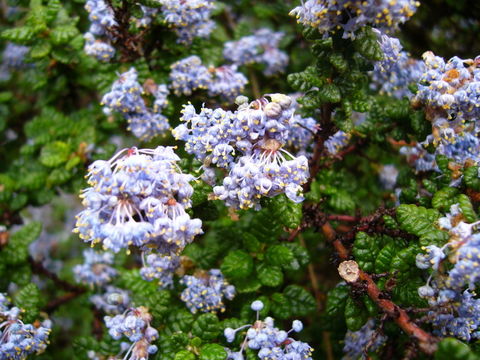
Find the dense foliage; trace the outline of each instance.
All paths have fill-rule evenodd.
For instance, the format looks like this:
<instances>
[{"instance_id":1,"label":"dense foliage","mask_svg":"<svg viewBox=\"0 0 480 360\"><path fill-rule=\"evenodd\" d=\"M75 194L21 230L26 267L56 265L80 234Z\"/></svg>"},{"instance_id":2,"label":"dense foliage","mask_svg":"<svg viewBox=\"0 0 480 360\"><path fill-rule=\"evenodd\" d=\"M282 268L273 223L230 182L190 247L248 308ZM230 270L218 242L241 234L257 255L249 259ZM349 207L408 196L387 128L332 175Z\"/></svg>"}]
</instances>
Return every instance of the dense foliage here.
<instances>
[{"instance_id":1,"label":"dense foliage","mask_svg":"<svg viewBox=\"0 0 480 360\"><path fill-rule=\"evenodd\" d=\"M304 0L300 1L192 0L6 0L1 2L0 52L0 360L34 358L42 359L285 360L337 359L480 359L480 298L474 290L480 281L480 119L480 62L478 40L480 5L468 0Z\"/></svg>"}]
</instances>

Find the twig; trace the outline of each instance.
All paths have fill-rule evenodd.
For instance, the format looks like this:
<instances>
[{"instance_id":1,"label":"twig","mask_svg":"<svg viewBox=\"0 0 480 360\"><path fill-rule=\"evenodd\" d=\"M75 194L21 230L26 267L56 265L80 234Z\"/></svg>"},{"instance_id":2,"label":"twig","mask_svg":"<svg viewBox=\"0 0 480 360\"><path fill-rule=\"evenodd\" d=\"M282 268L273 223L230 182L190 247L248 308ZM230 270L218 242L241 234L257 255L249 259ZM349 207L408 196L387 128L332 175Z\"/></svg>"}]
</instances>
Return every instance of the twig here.
<instances>
[{"instance_id":1,"label":"twig","mask_svg":"<svg viewBox=\"0 0 480 360\"><path fill-rule=\"evenodd\" d=\"M257 99L261 98L260 85L259 87L258 79L254 71L251 67L248 68L249 78L253 95L255 99Z\"/></svg>"},{"instance_id":2,"label":"twig","mask_svg":"<svg viewBox=\"0 0 480 360\"><path fill-rule=\"evenodd\" d=\"M332 346L330 339L330 333L326 331L323 331L322 333L322 337L325 350L325 352L327 360L334 360L334 358Z\"/></svg>"},{"instance_id":3,"label":"twig","mask_svg":"<svg viewBox=\"0 0 480 360\"><path fill-rule=\"evenodd\" d=\"M80 286L73 284L59 278L58 275L46 269L41 263L37 262L29 255L28 260L32 269L34 273L38 273L43 275L53 281L56 285L64 290L72 292L81 293L85 292L87 290Z\"/></svg>"},{"instance_id":4,"label":"twig","mask_svg":"<svg viewBox=\"0 0 480 360\"><path fill-rule=\"evenodd\" d=\"M57 308L66 303L76 298L82 294L87 290L83 289L81 290L83 291L70 292L63 295L50 301L44 308L45 312L49 314L56 310Z\"/></svg>"},{"instance_id":5,"label":"twig","mask_svg":"<svg viewBox=\"0 0 480 360\"><path fill-rule=\"evenodd\" d=\"M436 351L438 339L433 336L422 329L411 320L405 310L401 308L390 300L383 297L381 291L369 275L360 269L359 272L359 279L356 283L360 281L364 283L367 294L377 305L382 311L395 321L400 328L417 341L421 350L427 354L432 354ZM326 238L330 240L333 239L332 244L341 260L348 260L349 256L349 252L342 243L340 239L336 237L333 229L327 221L322 227Z\"/></svg>"},{"instance_id":6,"label":"twig","mask_svg":"<svg viewBox=\"0 0 480 360\"><path fill-rule=\"evenodd\" d=\"M324 297L325 297L320 290L318 286L318 281L313 264L311 261L308 265L308 271L311 285L315 296L317 308L320 311ZM300 234L299 239L300 243L305 249L307 248L304 240L302 236Z\"/></svg>"}]
</instances>

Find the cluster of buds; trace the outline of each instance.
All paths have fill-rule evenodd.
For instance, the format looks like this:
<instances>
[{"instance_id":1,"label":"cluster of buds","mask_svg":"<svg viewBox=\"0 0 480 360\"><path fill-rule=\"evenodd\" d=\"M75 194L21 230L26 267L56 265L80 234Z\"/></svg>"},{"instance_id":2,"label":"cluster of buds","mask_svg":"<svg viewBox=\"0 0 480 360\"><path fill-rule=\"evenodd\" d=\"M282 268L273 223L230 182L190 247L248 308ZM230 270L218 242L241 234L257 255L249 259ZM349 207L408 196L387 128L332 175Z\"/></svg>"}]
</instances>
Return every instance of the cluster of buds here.
<instances>
[{"instance_id":1,"label":"cluster of buds","mask_svg":"<svg viewBox=\"0 0 480 360\"><path fill-rule=\"evenodd\" d=\"M239 351L235 352L228 349L228 360L244 360L243 352L246 346L250 349L258 351L257 355L259 359L264 360L278 359L279 360L312 360L311 357L313 350L307 343L295 340L288 335L293 332L300 332L303 328L302 322L298 320L294 320L292 324L292 329L287 332L274 326L274 318L268 317L263 320L259 320L259 312L263 309L264 305L260 300L252 302L251 307L257 314L257 319L251 326L250 324L242 326L236 329L226 328L224 332L227 342L234 342L236 333L248 328L245 338Z\"/></svg>"},{"instance_id":2,"label":"cluster of buds","mask_svg":"<svg viewBox=\"0 0 480 360\"><path fill-rule=\"evenodd\" d=\"M109 333L112 338L119 341L123 336L127 337L132 344L125 355L123 359L135 360L148 359L150 354L155 354L158 350L157 346L151 343L157 339L158 339L158 331L154 328L150 326L152 319L151 315L146 307L141 306L139 307L130 309L126 313L112 317L108 316L104 318Z\"/></svg>"},{"instance_id":3,"label":"cluster of buds","mask_svg":"<svg viewBox=\"0 0 480 360\"><path fill-rule=\"evenodd\" d=\"M33 324L25 324L20 317L22 310L17 307L12 307L5 294L0 293L0 359L5 360L9 360L26 359L28 355L37 354L44 352L48 344L48 339L52 325L50 320L45 320L41 323L37 321Z\"/></svg>"}]
</instances>

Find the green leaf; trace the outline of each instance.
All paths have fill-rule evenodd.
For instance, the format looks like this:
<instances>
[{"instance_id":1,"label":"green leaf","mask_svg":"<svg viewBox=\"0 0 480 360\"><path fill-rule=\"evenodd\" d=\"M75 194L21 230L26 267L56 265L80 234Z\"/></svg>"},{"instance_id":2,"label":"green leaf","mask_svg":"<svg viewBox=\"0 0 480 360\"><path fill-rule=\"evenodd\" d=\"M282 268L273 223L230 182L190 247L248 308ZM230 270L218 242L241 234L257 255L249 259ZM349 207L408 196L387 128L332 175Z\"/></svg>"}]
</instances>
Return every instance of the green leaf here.
<instances>
[{"instance_id":1,"label":"green leaf","mask_svg":"<svg viewBox=\"0 0 480 360\"><path fill-rule=\"evenodd\" d=\"M276 266L270 266L262 263L258 265L257 269L258 277L261 283L266 286L271 287L275 287L281 285L283 282L283 273L280 267Z\"/></svg>"},{"instance_id":2,"label":"green leaf","mask_svg":"<svg viewBox=\"0 0 480 360\"><path fill-rule=\"evenodd\" d=\"M33 46L30 51L30 56L34 59L40 59L45 57L49 54L51 50L51 46L49 42L43 41L42 41Z\"/></svg>"},{"instance_id":3,"label":"green leaf","mask_svg":"<svg viewBox=\"0 0 480 360\"><path fill-rule=\"evenodd\" d=\"M370 60L379 61L383 59L384 55L379 43L377 35L373 32L371 28L365 27L357 36L354 42L354 47L361 55Z\"/></svg>"},{"instance_id":4,"label":"green leaf","mask_svg":"<svg viewBox=\"0 0 480 360\"><path fill-rule=\"evenodd\" d=\"M268 208L272 213L279 221L282 224L288 228L292 229L296 228L300 225L302 218L302 203L296 203L288 199L283 193L273 198L268 201Z\"/></svg>"},{"instance_id":5,"label":"green leaf","mask_svg":"<svg viewBox=\"0 0 480 360\"><path fill-rule=\"evenodd\" d=\"M235 280L235 284L236 290L240 293L248 293L255 292L260 289L262 285L259 280L255 277L250 276L249 278Z\"/></svg>"},{"instance_id":6,"label":"green leaf","mask_svg":"<svg viewBox=\"0 0 480 360\"><path fill-rule=\"evenodd\" d=\"M473 352L468 345L464 343L459 340L452 338L446 338L438 343L438 348L434 356L435 360L476 360L480 359L480 357Z\"/></svg>"},{"instance_id":7,"label":"green leaf","mask_svg":"<svg viewBox=\"0 0 480 360\"><path fill-rule=\"evenodd\" d=\"M222 346L218 344L206 344L201 348L200 353L200 360L225 360L227 356L226 352Z\"/></svg>"},{"instance_id":8,"label":"green leaf","mask_svg":"<svg viewBox=\"0 0 480 360\"><path fill-rule=\"evenodd\" d=\"M69 156L71 152L69 145L65 143L60 141L55 142L51 143L42 148L39 159L42 164L48 167L54 167L58 166L67 161Z\"/></svg>"},{"instance_id":9,"label":"green leaf","mask_svg":"<svg viewBox=\"0 0 480 360\"><path fill-rule=\"evenodd\" d=\"M421 251L418 245L414 243L409 246L408 248L398 251L393 258L391 264L391 272L398 272L398 276L401 277L407 276L410 270L416 271L417 269L415 265L415 259L416 255Z\"/></svg>"},{"instance_id":10,"label":"green leaf","mask_svg":"<svg viewBox=\"0 0 480 360\"><path fill-rule=\"evenodd\" d=\"M16 232L11 235L7 246L0 252L0 256L7 264L12 265L17 265L25 262L28 256L28 248L30 244L40 236L42 225L40 222L33 222L26 225Z\"/></svg>"},{"instance_id":11,"label":"green leaf","mask_svg":"<svg viewBox=\"0 0 480 360\"><path fill-rule=\"evenodd\" d=\"M216 315L209 313L200 315L197 319L193 324L192 329L192 334L204 340L212 340L218 337L221 331L221 327L218 319Z\"/></svg>"},{"instance_id":12,"label":"green leaf","mask_svg":"<svg viewBox=\"0 0 480 360\"><path fill-rule=\"evenodd\" d=\"M322 102L337 103L341 101L341 93L339 88L334 84L327 84L320 88L320 89L318 94Z\"/></svg>"},{"instance_id":13,"label":"green leaf","mask_svg":"<svg viewBox=\"0 0 480 360\"><path fill-rule=\"evenodd\" d=\"M175 354L174 360L195 360L195 358L196 358L194 354L187 350L181 350Z\"/></svg>"},{"instance_id":14,"label":"green leaf","mask_svg":"<svg viewBox=\"0 0 480 360\"><path fill-rule=\"evenodd\" d=\"M366 322L368 318L368 314L364 306L357 305L352 298L348 297L346 301L345 310L344 314L347 327L350 331L358 331Z\"/></svg>"},{"instance_id":15,"label":"green leaf","mask_svg":"<svg viewBox=\"0 0 480 360\"><path fill-rule=\"evenodd\" d=\"M190 331L193 321L193 315L185 309L173 311L171 308L167 319L168 328L172 333L181 331L186 332Z\"/></svg>"},{"instance_id":16,"label":"green leaf","mask_svg":"<svg viewBox=\"0 0 480 360\"><path fill-rule=\"evenodd\" d=\"M57 27L56 27L51 31L50 36L51 39L53 44L59 45L68 43L78 32L78 29L73 25L62 25Z\"/></svg>"},{"instance_id":17,"label":"green leaf","mask_svg":"<svg viewBox=\"0 0 480 360\"><path fill-rule=\"evenodd\" d=\"M394 257L399 250L396 244L392 242L384 246L378 253L375 260L375 271L378 273L388 272L391 268L391 263Z\"/></svg>"},{"instance_id":18,"label":"green leaf","mask_svg":"<svg viewBox=\"0 0 480 360\"><path fill-rule=\"evenodd\" d=\"M377 255L383 243L380 238L370 236L363 232L358 232L356 235L353 250L353 254L358 264L361 269L367 272L372 272L374 269L374 263Z\"/></svg>"},{"instance_id":19,"label":"green leaf","mask_svg":"<svg viewBox=\"0 0 480 360\"><path fill-rule=\"evenodd\" d=\"M292 263L295 259L293 252L290 248L284 245L273 245L268 247L265 254L265 258L268 263L272 265L287 267Z\"/></svg>"},{"instance_id":20,"label":"green leaf","mask_svg":"<svg viewBox=\"0 0 480 360\"><path fill-rule=\"evenodd\" d=\"M479 167L475 166L471 166L473 167L468 167L464 172L464 179L466 186L476 191L480 191L480 182L479 171Z\"/></svg>"},{"instance_id":21,"label":"green leaf","mask_svg":"<svg viewBox=\"0 0 480 360\"><path fill-rule=\"evenodd\" d=\"M467 222L472 223L476 221L478 217L473 208L473 206L468 196L464 194L460 194L457 199L461 211Z\"/></svg>"},{"instance_id":22,"label":"green leaf","mask_svg":"<svg viewBox=\"0 0 480 360\"><path fill-rule=\"evenodd\" d=\"M303 288L297 285L290 285L285 288L283 293L289 302L291 308L291 312L299 316L304 316L316 310L316 302L313 296L307 291Z\"/></svg>"},{"instance_id":23,"label":"green leaf","mask_svg":"<svg viewBox=\"0 0 480 360\"><path fill-rule=\"evenodd\" d=\"M355 202L350 193L344 190L339 189L332 193L328 201L329 206L330 206L335 210L341 212L350 212L354 211L356 206Z\"/></svg>"},{"instance_id":24,"label":"green leaf","mask_svg":"<svg viewBox=\"0 0 480 360\"><path fill-rule=\"evenodd\" d=\"M32 40L35 35L35 32L33 28L29 26L24 26L20 27L16 27L9 29L4 30L1 34L1 38L14 42L23 43L23 44L27 43L31 40Z\"/></svg>"},{"instance_id":25,"label":"green leaf","mask_svg":"<svg viewBox=\"0 0 480 360\"><path fill-rule=\"evenodd\" d=\"M451 187L445 187L434 194L432 198L432 207L438 210L443 211L448 211L452 205L456 203L456 196L458 193L458 189Z\"/></svg>"},{"instance_id":26,"label":"green leaf","mask_svg":"<svg viewBox=\"0 0 480 360\"><path fill-rule=\"evenodd\" d=\"M40 291L36 285L32 283L30 283L18 291L15 295L14 301L15 305L25 311L22 315L23 320L27 323L32 323L38 316L39 311L38 308L40 305L41 300L41 296Z\"/></svg>"},{"instance_id":27,"label":"green leaf","mask_svg":"<svg viewBox=\"0 0 480 360\"><path fill-rule=\"evenodd\" d=\"M442 245L447 241L449 237L447 233L436 228L434 224L437 219L441 216L437 210L433 209L428 209L411 204L407 205L402 203L397 209L397 218L401 229L406 231L419 237L421 246L427 246L433 243L437 245Z\"/></svg>"},{"instance_id":28,"label":"green leaf","mask_svg":"<svg viewBox=\"0 0 480 360\"><path fill-rule=\"evenodd\" d=\"M344 58L342 54L336 53L331 53L329 57L329 61L334 67L337 71L341 73L345 72L348 68L348 63L346 59Z\"/></svg>"},{"instance_id":29,"label":"green leaf","mask_svg":"<svg viewBox=\"0 0 480 360\"><path fill-rule=\"evenodd\" d=\"M250 275L253 269L253 260L251 256L245 252L241 250L236 250L229 252L221 266L221 270L224 275L228 278L235 279L240 279L245 278Z\"/></svg>"},{"instance_id":30,"label":"green leaf","mask_svg":"<svg viewBox=\"0 0 480 360\"><path fill-rule=\"evenodd\" d=\"M293 309L291 308L289 299L285 295L281 293L275 293L270 297L271 311L275 318L281 319L285 319L291 316ZM299 314L294 314L297 315Z\"/></svg>"},{"instance_id":31,"label":"green leaf","mask_svg":"<svg viewBox=\"0 0 480 360\"><path fill-rule=\"evenodd\" d=\"M339 285L334 288L328 292L326 307L325 313L332 318L338 318L344 314L346 303L349 293L349 287L345 285Z\"/></svg>"}]
</instances>

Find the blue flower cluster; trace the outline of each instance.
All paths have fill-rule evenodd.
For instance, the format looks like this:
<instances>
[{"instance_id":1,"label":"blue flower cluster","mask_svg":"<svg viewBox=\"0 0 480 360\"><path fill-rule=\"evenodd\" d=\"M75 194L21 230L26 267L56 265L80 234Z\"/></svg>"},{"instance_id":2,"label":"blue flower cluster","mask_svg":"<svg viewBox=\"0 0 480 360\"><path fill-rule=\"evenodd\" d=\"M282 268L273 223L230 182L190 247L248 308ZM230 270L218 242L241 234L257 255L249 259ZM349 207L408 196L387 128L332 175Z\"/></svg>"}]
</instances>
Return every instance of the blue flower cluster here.
<instances>
[{"instance_id":1,"label":"blue flower cluster","mask_svg":"<svg viewBox=\"0 0 480 360\"><path fill-rule=\"evenodd\" d=\"M225 311L225 306L223 302L224 297L229 300L233 299L235 295L235 287L227 282L219 269L212 269L207 272L209 273L203 272L193 276L187 275L180 280L180 284L186 285L186 287L181 294L181 299L187 306L192 313L201 312L221 312Z\"/></svg>"},{"instance_id":2,"label":"blue flower cluster","mask_svg":"<svg viewBox=\"0 0 480 360\"><path fill-rule=\"evenodd\" d=\"M380 170L379 175L379 179L381 184L384 189L389 190L393 190L396 184L398 175L399 173L398 169L394 165L388 164L390 165L383 165Z\"/></svg>"},{"instance_id":3,"label":"blue flower cluster","mask_svg":"<svg viewBox=\"0 0 480 360\"><path fill-rule=\"evenodd\" d=\"M429 153L421 144L417 144L414 146L404 146L400 148L400 154L405 156L408 163L415 168L418 172L435 171L439 171L438 167L437 167L435 154Z\"/></svg>"},{"instance_id":4,"label":"blue flower cluster","mask_svg":"<svg viewBox=\"0 0 480 360\"><path fill-rule=\"evenodd\" d=\"M91 23L89 30L84 36L85 40L86 40L84 49L87 54L95 57L98 61L107 62L111 60L115 54L115 49L111 46L109 42L112 38L112 30L119 25L115 19L115 18L113 9L109 6L105 0L86 0L85 8L89 14L89 19ZM107 39L106 41L96 39L96 37L103 37Z\"/></svg>"},{"instance_id":5,"label":"blue flower cluster","mask_svg":"<svg viewBox=\"0 0 480 360\"><path fill-rule=\"evenodd\" d=\"M6 295L0 292L0 360L15 360L26 359L28 355L37 354L44 352L48 344L48 339L52 325L50 320L45 320L41 323L30 324L26 324L21 320L19 315L23 311L16 307L12 307Z\"/></svg>"},{"instance_id":6,"label":"blue flower cluster","mask_svg":"<svg viewBox=\"0 0 480 360\"><path fill-rule=\"evenodd\" d=\"M222 185L214 187L214 193L218 199L224 200L228 206L241 209L260 208L259 200L263 196L272 197L284 192L292 201L299 202L303 200L302 185L308 180L308 159L303 155L296 157L284 149L290 134L295 106L293 100L288 96L281 94L270 94L270 100L262 98L249 103L245 97L237 98L239 105L238 110L234 112L215 109L202 108L199 115L192 105L184 106L182 119L183 123L172 131L175 137L186 142L185 148L187 152L193 154L201 161L209 182L216 182L212 165L229 170L229 174L223 180Z\"/></svg>"},{"instance_id":7,"label":"blue flower cluster","mask_svg":"<svg viewBox=\"0 0 480 360\"><path fill-rule=\"evenodd\" d=\"M426 284L418 289L419 296L427 299L432 308L428 315L434 327L436 334L442 336L454 336L466 341L480 338L480 300L473 291L480 280L480 233L475 233L475 228L480 223L466 223L459 204L451 205L450 212L438 220L438 227L449 232L450 240L441 248L435 245L430 245L424 248L425 253L418 254L416 259L417 267L424 269L432 269L433 271ZM451 262L452 266L439 266L444 262Z\"/></svg>"},{"instance_id":8,"label":"blue flower cluster","mask_svg":"<svg viewBox=\"0 0 480 360\"><path fill-rule=\"evenodd\" d=\"M418 92L413 100L415 104L420 104L426 107L427 118L432 122L432 132L423 143L426 146L432 144L435 148L436 154L444 155L462 164L466 161L480 162L480 142L477 136L480 130L477 120L480 114L480 58L466 60L454 57L447 62L442 58L435 55L431 52L426 52L423 56L425 68L418 85Z\"/></svg>"},{"instance_id":9,"label":"blue flower cluster","mask_svg":"<svg viewBox=\"0 0 480 360\"><path fill-rule=\"evenodd\" d=\"M165 20L174 30L178 37L177 42L187 45L191 44L194 37L207 38L215 27L215 23L210 19L211 14L215 7L215 2L212 0L160 0L162 6L162 10Z\"/></svg>"},{"instance_id":10,"label":"blue flower cluster","mask_svg":"<svg viewBox=\"0 0 480 360\"><path fill-rule=\"evenodd\" d=\"M132 148L122 150L108 161L98 160L89 166L88 182L90 187L84 190L81 196L86 209L78 214L75 230L83 240L95 244L101 242L105 248L117 252L130 246L154 248L160 253L165 255L181 252L186 244L190 243L196 235L202 233L200 219L191 219L185 210L191 206L191 197L193 189L189 182L193 180L193 176L181 173L176 163L180 160L171 147L160 146L155 149L142 149Z\"/></svg>"},{"instance_id":11,"label":"blue flower cluster","mask_svg":"<svg viewBox=\"0 0 480 360\"><path fill-rule=\"evenodd\" d=\"M267 76L271 76L284 71L288 63L288 55L279 49L279 45L285 33L281 32L275 32L265 27L254 32L253 35L243 37L236 41L225 42L223 54L225 59L237 65L243 65L256 63L265 65L263 73Z\"/></svg>"},{"instance_id":12,"label":"blue flower cluster","mask_svg":"<svg viewBox=\"0 0 480 360\"><path fill-rule=\"evenodd\" d=\"M190 96L194 90L207 89L209 96L221 96L227 100L231 100L241 93L248 81L244 75L237 71L237 65L224 65L217 67L210 66L209 68L203 65L201 60L198 56L194 55L172 64L170 73L171 87L177 96L184 95Z\"/></svg>"},{"instance_id":13,"label":"blue flower cluster","mask_svg":"<svg viewBox=\"0 0 480 360\"><path fill-rule=\"evenodd\" d=\"M144 93L142 86L138 83L138 73L133 67L130 70L120 75L119 79L113 83L111 91L105 94L102 99L102 105L104 105L104 113L109 114L113 111L120 113L125 117L129 124L129 129L137 137L142 140L149 140L155 136L165 134L170 127L167 118L161 112L167 104L166 96L169 94L166 85L157 85L150 82L148 89L155 99L153 109L148 108L142 96Z\"/></svg>"},{"instance_id":14,"label":"blue flower cluster","mask_svg":"<svg viewBox=\"0 0 480 360\"><path fill-rule=\"evenodd\" d=\"M140 4L140 8L142 12L142 17L140 18L136 18L134 19L135 23L138 28L146 28L150 26L153 21L153 18L158 15L159 9L157 8L151 8Z\"/></svg>"},{"instance_id":15,"label":"blue flower cluster","mask_svg":"<svg viewBox=\"0 0 480 360\"><path fill-rule=\"evenodd\" d=\"M420 79L425 70L425 65L423 61L416 60L410 57L408 53L402 50L403 48L398 39L386 35L375 29L379 37L379 42L384 55L384 59L376 63L372 75L372 81L371 86L373 90L377 91L381 94L385 94L400 99L404 97L411 97L412 93L409 89L409 86L417 83Z\"/></svg>"},{"instance_id":16,"label":"blue flower cluster","mask_svg":"<svg viewBox=\"0 0 480 360\"><path fill-rule=\"evenodd\" d=\"M110 335L114 340L120 340L123 336L127 337L132 344L123 359L138 360L143 359L147 360L150 354L155 354L158 349L156 345L150 344L158 338L158 331L149 325L153 318L146 307L141 306L139 307L130 309L128 312L114 317L106 316L104 319Z\"/></svg>"},{"instance_id":17,"label":"blue flower cluster","mask_svg":"<svg viewBox=\"0 0 480 360\"><path fill-rule=\"evenodd\" d=\"M109 265L112 265L114 260L113 254L108 252L100 253L92 249L88 249L83 251L84 263L76 265L73 269L76 281L79 282L91 285L96 285L101 286L110 282L117 275L117 271Z\"/></svg>"},{"instance_id":18,"label":"blue flower cluster","mask_svg":"<svg viewBox=\"0 0 480 360\"><path fill-rule=\"evenodd\" d=\"M351 138L351 134L350 133L346 133L343 131L339 130L325 141L324 146L327 151L330 155L336 155L343 149L347 146Z\"/></svg>"},{"instance_id":19,"label":"blue flower cluster","mask_svg":"<svg viewBox=\"0 0 480 360\"><path fill-rule=\"evenodd\" d=\"M84 50L87 55L95 57L98 60L104 62L108 62L114 57L115 53L115 49L108 43L102 41L95 38L92 33L86 33L84 36L85 41Z\"/></svg>"},{"instance_id":20,"label":"blue flower cluster","mask_svg":"<svg viewBox=\"0 0 480 360\"><path fill-rule=\"evenodd\" d=\"M208 85L208 96L221 96L228 100L235 99L239 94L243 92L245 86L248 82L247 78L242 73L237 71L237 65L225 65L217 67L210 67L209 70L212 75L212 79Z\"/></svg>"},{"instance_id":21,"label":"blue flower cluster","mask_svg":"<svg viewBox=\"0 0 480 360\"><path fill-rule=\"evenodd\" d=\"M287 147L298 155L303 155L308 158L312 156L314 139L315 135L321 128L314 118L308 117L304 117L298 113L300 107L295 98L299 94L291 94L290 96L294 101L295 112L290 122L290 130L286 145Z\"/></svg>"},{"instance_id":22,"label":"blue flower cluster","mask_svg":"<svg viewBox=\"0 0 480 360\"><path fill-rule=\"evenodd\" d=\"M334 33L342 29L344 38L355 37L355 32L366 25L372 25L377 28L387 31L391 31L396 29L398 25L406 21L413 15L421 2L414 0L311 0L307 0L290 12L290 15L296 16L298 23L315 28L326 37L330 33Z\"/></svg>"},{"instance_id":23,"label":"blue flower cluster","mask_svg":"<svg viewBox=\"0 0 480 360\"><path fill-rule=\"evenodd\" d=\"M130 295L129 291L124 290L113 286L109 285L103 294L96 294L91 296L90 300L98 310L101 310L108 314L121 314L129 308L131 304Z\"/></svg>"},{"instance_id":24,"label":"blue flower cluster","mask_svg":"<svg viewBox=\"0 0 480 360\"><path fill-rule=\"evenodd\" d=\"M188 96L192 94L193 91L200 89L207 89L211 79L211 74L206 66L203 65L201 60L198 56L194 55L178 61L171 65L171 70L170 74L171 86L175 95L179 96L183 94Z\"/></svg>"},{"instance_id":25,"label":"blue flower cluster","mask_svg":"<svg viewBox=\"0 0 480 360\"><path fill-rule=\"evenodd\" d=\"M30 49L29 47L8 42L5 47L2 54L2 62L0 65L0 81L5 81L9 80L11 76L11 72L14 70L19 70L27 68L30 65L25 62L25 58Z\"/></svg>"},{"instance_id":26,"label":"blue flower cluster","mask_svg":"<svg viewBox=\"0 0 480 360\"><path fill-rule=\"evenodd\" d=\"M173 287L173 276L175 271L180 265L180 257L174 254L170 255L162 256L157 254L151 253L146 256L146 260L143 258L143 266L140 271L141 277L148 281L157 280L160 287L164 289Z\"/></svg>"},{"instance_id":27,"label":"blue flower cluster","mask_svg":"<svg viewBox=\"0 0 480 360\"><path fill-rule=\"evenodd\" d=\"M224 332L227 342L233 342L237 332L248 328L242 347L238 352L234 352L228 349L228 355L227 359L236 360L243 360L244 345L253 350L258 351L257 355L260 360L312 360L312 356L313 349L306 343L295 340L288 335L292 332L300 332L303 328L303 324L298 320L294 320L292 324L292 329L287 332L274 326L274 318L268 317L263 320L259 320L259 311L263 310L264 304L258 300L252 303L251 308L257 312L257 320L251 325L245 325L236 329L226 328Z\"/></svg>"},{"instance_id":28,"label":"blue flower cluster","mask_svg":"<svg viewBox=\"0 0 480 360\"><path fill-rule=\"evenodd\" d=\"M368 352L374 352L382 346L386 341L386 337L376 332L375 320L370 319L359 330L355 332L348 330L345 336L343 352L344 350L344 355L343 360L350 360L367 359L366 354Z\"/></svg>"}]
</instances>

